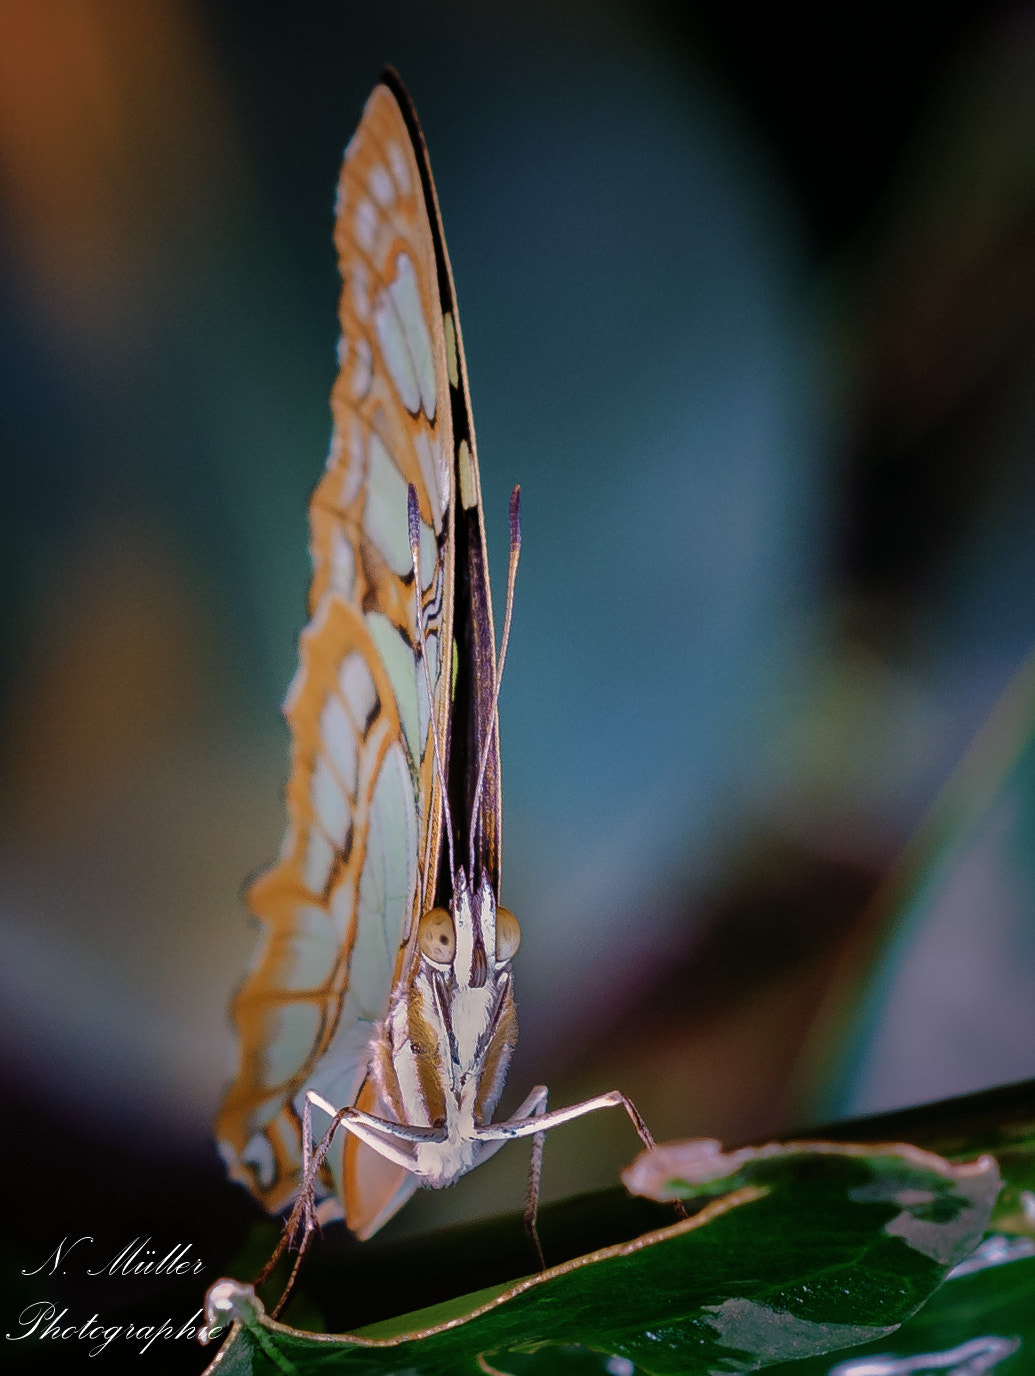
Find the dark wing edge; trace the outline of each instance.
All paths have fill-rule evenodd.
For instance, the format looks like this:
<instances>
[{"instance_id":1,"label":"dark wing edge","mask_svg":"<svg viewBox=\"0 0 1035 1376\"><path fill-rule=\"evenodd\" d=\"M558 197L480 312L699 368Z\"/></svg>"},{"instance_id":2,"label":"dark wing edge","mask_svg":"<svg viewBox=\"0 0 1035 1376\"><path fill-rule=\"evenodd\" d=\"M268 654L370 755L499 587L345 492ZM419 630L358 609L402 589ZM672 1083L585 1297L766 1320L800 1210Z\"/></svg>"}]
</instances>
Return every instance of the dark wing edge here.
<instances>
[{"instance_id":1,"label":"dark wing edge","mask_svg":"<svg viewBox=\"0 0 1035 1376\"><path fill-rule=\"evenodd\" d=\"M411 98L394 68L387 67L380 78L397 102L408 131L420 173L433 236L440 299L444 316L451 317L456 377L450 372L450 395L453 427L455 575L453 607L453 687L450 738L446 748L448 797L457 834L457 863L467 865L467 834L473 809L480 758L488 734L493 735L474 828L473 885L484 872L498 896L501 873L501 774L498 723L494 710L496 647L477 454L468 381L455 290L437 196L424 138ZM435 902L448 907L452 895L447 856L443 847Z\"/></svg>"}]
</instances>

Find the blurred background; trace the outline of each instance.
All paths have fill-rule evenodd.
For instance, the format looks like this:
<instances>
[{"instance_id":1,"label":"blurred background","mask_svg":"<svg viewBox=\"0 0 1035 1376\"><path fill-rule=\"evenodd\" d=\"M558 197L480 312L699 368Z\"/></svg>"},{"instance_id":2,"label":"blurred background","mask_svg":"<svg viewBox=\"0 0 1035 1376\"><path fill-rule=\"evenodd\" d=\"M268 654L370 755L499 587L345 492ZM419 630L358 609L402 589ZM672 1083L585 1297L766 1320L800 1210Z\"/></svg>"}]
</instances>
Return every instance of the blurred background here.
<instances>
[{"instance_id":1,"label":"blurred background","mask_svg":"<svg viewBox=\"0 0 1035 1376\"><path fill-rule=\"evenodd\" d=\"M785 8L750 20L715 0L429 6L411 1L253 6L229 0L4 0L0 5L0 990L11 1168L10 1236L56 1243L66 1231L156 1230L175 1202L181 1232L233 1231L253 1216L244 1192L222 1182L209 1124L237 1055L225 1007L255 945L241 890L280 845L288 741L278 708L293 670L308 581L306 503L327 451L337 328L331 205L341 154L383 64L396 65L416 102L430 150L460 299L497 596L504 585L507 495L521 482L525 539L502 710L505 793L504 899L524 925L516 986L523 1033L504 1109L544 1080L556 1105L617 1086L632 1096L659 1137L710 1134L731 1142L1028 1077L1035 1067L1035 769L1027 752L1034 694L1023 672L1035 625L1035 6L996 1L890 13L851 3L805 23ZM622 1115L598 1115L556 1133L546 1152L546 1197L609 1183L637 1146ZM527 1159L512 1149L445 1194L422 1193L392 1226L397 1233L521 1204Z\"/></svg>"}]
</instances>

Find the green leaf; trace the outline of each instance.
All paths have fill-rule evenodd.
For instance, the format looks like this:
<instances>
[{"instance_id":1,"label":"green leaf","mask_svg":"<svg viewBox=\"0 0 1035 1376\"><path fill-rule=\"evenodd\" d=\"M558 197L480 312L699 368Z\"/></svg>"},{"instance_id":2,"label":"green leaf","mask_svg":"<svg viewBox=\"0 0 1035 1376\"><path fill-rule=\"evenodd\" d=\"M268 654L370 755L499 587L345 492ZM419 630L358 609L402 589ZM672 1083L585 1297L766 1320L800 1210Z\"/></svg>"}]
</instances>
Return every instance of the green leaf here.
<instances>
[{"instance_id":1,"label":"green leaf","mask_svg":"<svg viewBox=\"0 0 1035 1376\"><path fill-rule=\"evenodd\" d=\"M1035 1246L1030 1239L1014 1240L1014 1259L972 1270L947 1280L926 1306L895 1333L892 1339L870 1343L840 1356L833 1369L837 1376L896 1376L895 1359L899 1362L898 1371L916 1376L937 1372L938 1376L970 1376L994 1369L995 1376L1029 1376L1035 1344ZM832 1357L785 1363L770 1369L770 1376L827 1376L832 1370ZM921 1366L915 1363L921 1353L935 1359ZM979 1353L989 1365L978 1365ZM879 1366L876 1359L882 1357L887 1365ZM945 1360L954 1352L957 1360Z\"/></svg>"},{"instance_id":2,"label":"green leaf","mask_svg":"<svg viewBox=\"0 0 1035 1376\"><path fill-rule=\"evenodd\" d=\"M712 1150L711 1199L693 1217L570 1261L543 1273L337 1337L311 1335L268 1321L250 1287L223 1281L210 1293L210 1321L234 1319L233 1335L217 1363L220 1376L235 1372L307 1372L327 1369L366 1376L553 1371L676 1373L741 1372L888 1336L935 1291L951 1267L977 1245L988 1223L1000 1180L992 1160L959 1167L910 1147L845 1147L816 1143L738 1153L721 1164Z\"/></svg>"},{"instance_id":3,"label":"green leaf","mask_svg":"<svg viewBox=\"0 0 1035 1376\"><path fill-rule=\"evenodd\" d=\"M1035 1202L1035 1080L923 1105L823 1126L815 1135L844 1141L861 1139L916 1142L952 1161L963 1162L985 1153L995 1155L1003 1184L993 1212L992 1226L1002 1232L1035 1235L1035 1219L1023 1201L1026 1194Z\"/></svg>"}]
</instances>

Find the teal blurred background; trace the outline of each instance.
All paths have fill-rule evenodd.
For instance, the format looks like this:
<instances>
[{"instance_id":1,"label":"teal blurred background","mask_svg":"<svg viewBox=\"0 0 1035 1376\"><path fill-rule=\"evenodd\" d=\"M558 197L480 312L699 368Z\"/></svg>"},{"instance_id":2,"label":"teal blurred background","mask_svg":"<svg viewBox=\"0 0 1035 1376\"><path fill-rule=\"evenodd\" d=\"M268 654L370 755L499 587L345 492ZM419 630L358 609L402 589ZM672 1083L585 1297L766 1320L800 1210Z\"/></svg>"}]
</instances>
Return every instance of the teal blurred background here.
<instances>
[{"instance_id":1,"label":"teal blurred background","mask_svg":"<svg viewBox=\"0 0 1035 1376\"><path fill-rule=\"evenodd\" d=\"M830 1115L893 1107L1031 1075L1035 1066L1035 948L1030 849L992 856L993 878L961 910L924 909L925 957L880 967L891 1020L872 1010L850 1073L830 1070L829 991L855 987L881 942L858 945L875 894L1035 640L1035 11L1028 5L949 6L921 30L858 5L810 30L792 12L750 21L717 4L450 5L320 3L255 7L222 0L28 0L0 5L0 732L0 991L4 1004L3 1075L15 1121L17 1176L47 1177L32 1218L118 1218L136 1188L177 1180L209 1221L247 1215L245 1196L220 1181L209 1124L236 1055L225 1007L255 944L240 893L280 844L288 740L277 709L292 674L308 579L306 503L326 456L337 328L331 213L340 156L384 62L396 65L416 102L430 150L459 294L497 595L502 590L509 488L522 483L524 547L502 710L505 791L504 894L525 928L517 976L522 1038L505 1107L545 1080L555 1103L621 1086L662 1137L702 1133L740 1142ZM608 1183L636 1146L626 1123L599 1116L558 1132L546 1155L546 1195ZM421 1194L394 1227L518 1206L526 1160L507 1152L446 1195ZM1010 904L993 876L1010 864Z\"/></svg>"}]
</instances>

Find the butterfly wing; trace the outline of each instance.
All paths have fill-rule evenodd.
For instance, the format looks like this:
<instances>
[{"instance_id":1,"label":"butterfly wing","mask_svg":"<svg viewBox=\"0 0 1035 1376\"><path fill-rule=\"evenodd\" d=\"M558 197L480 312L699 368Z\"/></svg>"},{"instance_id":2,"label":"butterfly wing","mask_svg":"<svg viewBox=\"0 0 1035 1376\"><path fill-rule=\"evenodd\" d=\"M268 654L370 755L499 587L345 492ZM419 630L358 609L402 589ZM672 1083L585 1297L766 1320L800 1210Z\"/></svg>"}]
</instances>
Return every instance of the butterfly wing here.
<instances>
[{"instance_id":1,"label":"butterfly wing","mask_svg":"<svg viewBox=\"0 0 1035 1376\"><path fill-rule=\"evenodd\" d=\"M447 754L449 787L458 818L473 795L471 756L488 731L494 733L477 829L478 851L496 884L499 876L499 755L491 704L495 654L474 440L452 282L422 136L402 85L390 72L370 98L344 161L339 187L335 236L342 276L340 366L332 394L334 429L328 465L310 505L313 578L296 674L283 708L293 737L287 829L279 861L250 888L249 903L264 928L251 971L232 1008L241 1043L241 1068L216 1121L217 1136L229 1169L273 1212L288 1204L301 1180L301 1112L310 1087L338 1106L353 1104L390 1117L367 1073L370 1042L413 958L417 920L449 884L443 853L443 807L429 724L432 711ZM379 1228L415 1187L414 1178L351 1137L329 1154L323 1188L341 1200L349 1226L363 1237ZM414 588L407 527L407 485L416 487L421 515L420 563L431 702L416 652Z\"/></svg>"}]
</instances>

